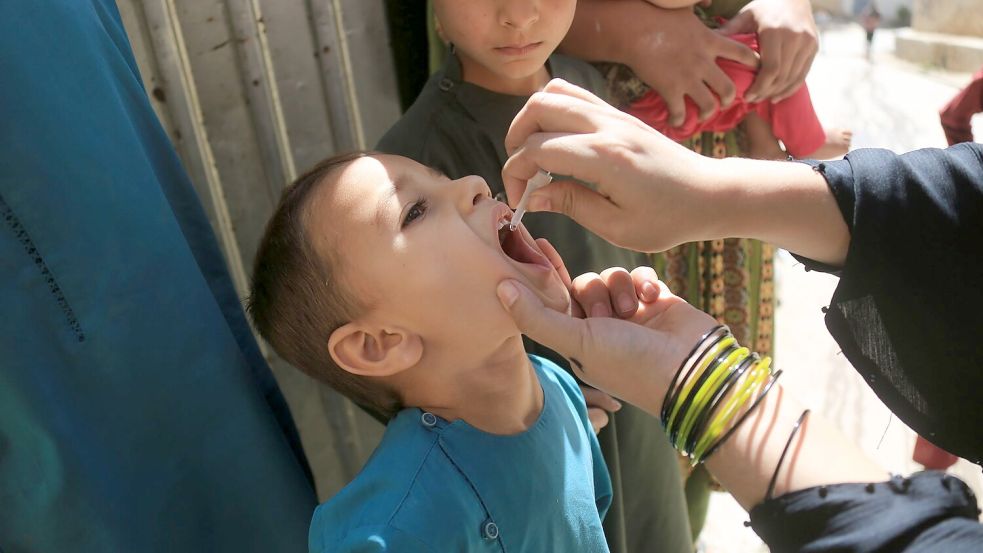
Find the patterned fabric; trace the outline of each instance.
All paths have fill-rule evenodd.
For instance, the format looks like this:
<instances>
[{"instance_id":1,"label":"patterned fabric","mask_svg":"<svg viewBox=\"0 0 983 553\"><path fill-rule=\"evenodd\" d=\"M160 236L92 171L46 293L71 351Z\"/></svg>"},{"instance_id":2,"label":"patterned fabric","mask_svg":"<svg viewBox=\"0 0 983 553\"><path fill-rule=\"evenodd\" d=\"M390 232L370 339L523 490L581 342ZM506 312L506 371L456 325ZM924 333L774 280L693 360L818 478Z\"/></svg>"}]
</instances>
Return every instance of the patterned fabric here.
<instances>
[{"instance_id":1,"label":"patterned fabric","mask_svg":"<svg viewBox=\"0 0 983 553\"><path fill-rule=\"evenodd\" d=\"M774 247L756 240L734 238L684 244L659 254L651 254L651 265L674 293L715 318L718 322L729 325L737 341L762 355L772 355L774 328ZM739 156L748 149L746 133L740 126L728 132L704 132L695 135L681 143L699 154L715 158ZM692 470L686 479L685 491L692 535L695 542L704 525L709 505L709 491L720 487L702 465ZM609 96L615 106L624 109L651 90L625 65L612 63L594 64L607 79Z\"/></svg>"},{"instance_id":2,"label":"patterned fabric","mask_svg":"<svg viewBox=\"0 0 983 553\"><path fill-rule=\"evenodd\" d=\"M763 355L771 355L773 350L774 320L774 247L754 240L732 238L679 245L664 253L652 255L652 265L674 293L729 326L739 342ZM747 148L746 136L741 126L729 132L706 132L698 134L681 143L697 153L714 158L740 156ZM622 64L603 63L596 66L608 80L610 97L622 109L651 89Z\"/></svg>"}]
</instances>

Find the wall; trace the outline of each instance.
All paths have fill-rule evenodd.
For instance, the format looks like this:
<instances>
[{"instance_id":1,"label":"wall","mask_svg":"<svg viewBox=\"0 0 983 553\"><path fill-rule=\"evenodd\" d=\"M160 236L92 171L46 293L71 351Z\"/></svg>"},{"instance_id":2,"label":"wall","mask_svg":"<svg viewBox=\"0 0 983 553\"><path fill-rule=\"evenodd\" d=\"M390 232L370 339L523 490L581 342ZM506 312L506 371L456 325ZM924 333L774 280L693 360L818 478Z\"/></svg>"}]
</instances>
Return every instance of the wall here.
<instances>
[{"instance_id":1,"label":"wall","mask_svg":"<svg viewBox=\"0 0 983 553\"><path fill-rule=\"evenodd\" d=\"M913 16L912 27L919 31L962 35L979 38L983 37L983 0L915 0L916 5Z\"/></svg>"},{"instance_id":2,"label":"wall","mask_svg":"<svg viewBox=\"0 0 983 553\"><path fill-rule=\"evenodd\" d=\"M149 96L194 183L218 237L238 291L245 298L254 253L265 224L284 185L309 166L332 153L371 146L400 114L382 2L355 0L117 0ZM264 345L264 350L294 414L323 499L333 494L356 473L381 434L381 427L345 400L279 360Z\"/></svg>"}]
</instances>

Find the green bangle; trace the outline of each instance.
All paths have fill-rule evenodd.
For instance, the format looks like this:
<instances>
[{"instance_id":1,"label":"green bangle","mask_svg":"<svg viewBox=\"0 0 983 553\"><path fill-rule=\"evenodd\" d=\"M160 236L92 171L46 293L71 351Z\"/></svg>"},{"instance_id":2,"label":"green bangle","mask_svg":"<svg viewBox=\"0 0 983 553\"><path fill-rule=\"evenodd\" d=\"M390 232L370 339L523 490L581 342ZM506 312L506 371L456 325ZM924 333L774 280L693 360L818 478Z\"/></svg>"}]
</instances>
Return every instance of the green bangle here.
<instances>
[{"instance_id":1,"label":"green bangle","mask_svg":"<svg viewBox=\"0 0 983 553\"><path fill-rule=\"evenodd\" d=\"M676 399L672 407L670 416L668 421L665 421L667 429L672 428L681 406L689 395L695 383L703 372L712 361L725 349L736 343L736 339L732 336L728 335L710 350L709 354L705 354L699 363L699 367L693 378L688 379L685 383L681 383L682 387L682 393Z\"/></svg>"},{"instance_id":2,"label":"green bangle","mask_svg":"<svg viewBox=\"0 0 983 553\"><path fill-rule=\"evenodd\" d=\"M700 460L704 462L718 450L740 427L763 401L782 375L783 371L779 369L771 374L767 385L761 391L751 404L729 428L725 434L714 442L712 446L702 456Z\"/></svg>"},{"instance_id":3,"label":"green bangle","mask_svg":"<svg viewBox=\"0 0 983 553\"><path fill-rule=\"evenodd\" d=\"M691 453L695 450L698 439L704 435L713 419L721 409L724 403L723 398L728 397L732 392L737 383L742 381L743 376L757 363L760 358L756 353L752 353L736 364L735 368L728 373L716 391L708 400L709 406L697 419L687 441L684 445L686 451Z\"/></svg>"},{"instance_id":4,"label":"green bangle","mask_svg":"<svg viewBox=\"0 0 983 553\"><path fill-rule=\"evenodd\" d=\"M739 349L740 346L734 342L712 357L703 369L702 363L705 359L700 359L701 371L690 380L691 388L690 393L680 398L678 408L679 415L673 425L667 427L670 442L675 446L679 437L684 420L690 417L692 413L691 406L699 391L720 364L733 352Z\"/></svg>"},{"instance_id":5,"label":"green bangle","mask_svg":"<svg viewBox=\"0 0 983 553\"><path fill-rule=\"evenodd\" d=\"M708 399L714 395L721 384L724 380L724 376L729 373L734 366L748 356L750 352L747 347L742 347L728 354L726 359L713 369L712 373L705 383L696 391L695 399L686 413L675 444L677 449L685 453L684 449L698 415L706 408Z\"/></svg>"},{"instance_id":6,"label":"green bangle","mask_svg":"<svg viewBox=\"0 0 983 553\"><path fill-rule=\"evenodd\" d=\"M734 417L753 395L755 391L760 390L771 374L770 367L771 357L764 357L751 370L746 379L736 393L729 398L723 409L713 420L704 434L699 439L692 455L694 462L699 462L707 448L721 435Z\"/></svg>"},{"instance_id":7,"label":"green bangle","mask_svg":"<svg viewBox=\"0 0 983 553\"><path fill-rule=\"evenodd\" d=\"M683 382L688 380L699 359L701 359L706 352L731 333L726 325L719 325L704 334L701 338L693 347L677 370L666 391L660 411L660 419L664 428L669 418L669 413L676 400L678 393L682 387Z\"/></svg>"}]
</instances>

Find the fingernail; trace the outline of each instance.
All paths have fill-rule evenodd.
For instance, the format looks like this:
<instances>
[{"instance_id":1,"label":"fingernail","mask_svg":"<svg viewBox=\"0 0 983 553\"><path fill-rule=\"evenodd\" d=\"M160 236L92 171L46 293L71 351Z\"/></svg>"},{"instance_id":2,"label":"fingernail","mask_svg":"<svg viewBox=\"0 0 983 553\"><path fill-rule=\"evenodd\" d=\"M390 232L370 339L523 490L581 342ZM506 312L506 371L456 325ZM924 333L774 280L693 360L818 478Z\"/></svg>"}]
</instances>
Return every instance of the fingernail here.
<instances>
[{"instance_id":1,"label":"fingernail","mask_svg":"<svg viewBox=\"0 0 983 553\"><path fill-rule=\"evenodd\" d=\"M745 102L748 103L755 103L759 100L756 94L747 94L745 97Z\"/></svg>"},{"instance_id":2,"label":"fingernail","mask_svg":"<svg viewBox=\"0 0 983 553\"><path fill-rule=\"evenodd\" d=\"M650 301L654 300L658 296L659 292L658 288L654 284L650 282L645 282L642 287L642 293L645 300Z\"/></svg>"},{"instance_id":3,"label":"fingernail","mask_svg":"<svg viewBox=\"0 0 983 553\"><path fill-rule=\"evenodd\" d=\"M547 197L532 195L529 200L528 207L529 211L551 211L552 209L551 200Z\"/></svg>"},{"instance_id":4,"label":"fingernail","mask_svg":"<svg viewBox=\"0 0 983 553\"><path fill-rule=\"evenodd\" d=\"M623 406L623 405L620 401L616 400L613 400L615 405L614 411L619 411Z\"/></svg>"},{"instance_id":5,"label":"fingernail","mask_svg":"<svg viewBox=\"0 0 983 553\"><path fill-rule=\"evenodd\" d=\"M497 288L497 292L498 296L505 307L510 308L518 298L519 292L513 283L509 281L503 281Z\"/></svg>"},{"instance_id":6,"label":"fingernail","mask_svg":"<svg viewBox=\"0 0 983 553\"><path fill-rule=\"evenodd\" d=\"M605 317L610 317L611 315L609 307L603 303L595 303L591 308L590 313L590 317L600 318Z\"/></svg>"},{"instance_id":7,"label":"fingernail","mask_svg":"<svg viewBox=\"0 0 983 553\"><path fill-rule=\"evenodd\" d=\"M627 313L633 310L637 305L634 299L630 295L626 294L621 294L617 300L619 312L623 313Z\"/></svg>"}]
</instances>

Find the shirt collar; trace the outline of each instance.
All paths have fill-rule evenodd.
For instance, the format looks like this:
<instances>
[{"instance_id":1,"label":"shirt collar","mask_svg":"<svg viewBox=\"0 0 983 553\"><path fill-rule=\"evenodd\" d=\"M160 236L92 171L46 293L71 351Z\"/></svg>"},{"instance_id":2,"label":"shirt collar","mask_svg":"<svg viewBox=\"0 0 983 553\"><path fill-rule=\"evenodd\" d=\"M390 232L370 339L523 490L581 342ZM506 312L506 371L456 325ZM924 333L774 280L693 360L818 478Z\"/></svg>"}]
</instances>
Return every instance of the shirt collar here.
<instances>
[{"instance_id":1,"label":"shirt collar","mask_svg":"<svg viewBox=\"0 0 983 553\"><path fill-rule=\"evenodd\" d=\"M471 83L463 81L460 59L453 53L449 53L444 65L438 86L444 93L453 95L457 101L480 127L489 131L492 136L504 138L512 120L528 99L529 95L522 96L505 94L492 91ZM545 63L551 75L555 74L552 55ZM496 144L496 146L504 151L504 144Z\"/></svg>"}]
</instances>

